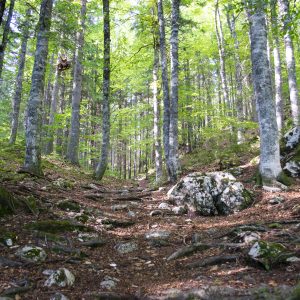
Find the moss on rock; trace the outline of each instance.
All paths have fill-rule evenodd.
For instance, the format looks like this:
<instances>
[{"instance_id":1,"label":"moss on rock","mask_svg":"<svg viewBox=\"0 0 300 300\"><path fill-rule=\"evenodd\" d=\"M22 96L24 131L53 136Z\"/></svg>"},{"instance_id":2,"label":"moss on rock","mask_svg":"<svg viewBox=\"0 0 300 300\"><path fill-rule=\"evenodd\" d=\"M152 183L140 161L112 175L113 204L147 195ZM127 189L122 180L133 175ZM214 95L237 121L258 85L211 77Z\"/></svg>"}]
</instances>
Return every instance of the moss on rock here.
<instances>
[{"instance_id":1,"label":"moss on rock","mask_svg":"<svg viewBox=\"0 0 300 300\"><path fill-rule=\"evenodd\" d=\"M71 200L64 200L60 202L59 202L57 206L59 208L66 211L80 212L81 207L79 206L81 205L76 202Z\"/></svg>"},{"instance_id":2,"label":"moss on rock","mask_svg":"<svg viewBox=\"0 0 300 300\"><path fill-rule=\"evenodd\" d=\"M91 228L85 226L68 220L45 220L41 221L38 221L24 226L28 229L34 230L51 233L56 233L73 231L77 230L78 231L92 231Z\"/></svg>"}]
</instances>

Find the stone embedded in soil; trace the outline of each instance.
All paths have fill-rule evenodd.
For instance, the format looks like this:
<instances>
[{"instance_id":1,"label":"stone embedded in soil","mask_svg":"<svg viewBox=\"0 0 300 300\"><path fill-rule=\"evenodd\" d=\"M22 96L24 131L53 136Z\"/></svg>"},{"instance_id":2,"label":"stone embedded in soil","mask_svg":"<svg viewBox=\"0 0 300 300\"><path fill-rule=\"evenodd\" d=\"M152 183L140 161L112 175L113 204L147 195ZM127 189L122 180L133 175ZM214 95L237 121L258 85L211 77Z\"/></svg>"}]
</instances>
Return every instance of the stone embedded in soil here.
<instances>
[{"instance_id":1,"label":"stone embedded in soil","mask_svg":"<svg viewBox=\"0 0 300 300\"><path fill-rule=\"evenodd\" d=\"M269 200L269 202L271 205L275 205L283 203L285 200L284 198L280 196L277 196Z\"/></svg>"},{"instance_id":2,"label":"stone embedded in soil","mask_svg":"<svg viewBox=\"0 0 300 300\"><path fill-rule=\"evenodd\" d=\"M34 246L24 246L23 248L19 249L15 254L23 260L29 262L36 263L40 262L45 261L47 255L46 254L45 250L40 247Z\"/></svg>"},{"instance_id":3,"label":"stone embedded in soil","mask_svg":"<svg viewBox=\"0 0 300 300\"><path fill-rule=\"evenodd\" d=\"M176 215L182 215L186 213L187 213L187 209L183 206L176 206L172 208L172 212Z\"/></svg>"},{"instance_id":4,"label":"stone embedded in soil","mask_svg":"<svg viewBox=\"0 0 300 300\"><path fill-rule=\"evenodd\" d=\"M70 299L61 293L55 293L54 295L50 297L50 300L68 300Z\"/></svg>"},{"instance_id":5,"label":"stone embedded in soil","mask_svg":"<svg viewBox=\"0 0 300 300\"><path fill-rule=\"evenodd\" d=\"M75 281L75 277L68 269L64 268L59 268L59 269L52 273L49 277L44 284L44 286L48 286L49 287L53 285L56 285L61 287L72 286L74 286L73 285Z\"/></svg>"},{"instance_id":6,"label":"stone embedded in soil","mask_svg":"<svg viewBox=\"0 0 300 300\"><path fill-rule=\"evenodd\" d=\"M237 233L237 237L235 238L239 241L238 242L246 244L252 244L256 241L260 240L261 238L259 234L260 233L248 231L243 232Z\"/></svg>"},{"instance_id":7,"label":"stone embedded in soil","mask_svg":"<svg viewBox=\"0 0 300 300\"><path fill-rule=\"evenodd\" d=\"M169 190L168 194L169 200L175 201L177 205L184 205L189 211L198 213L199 215L210 216L221 214L222 215L227 215L235 212L247 207L253 202L249 192L244 187L242 183L236 181L235 177L228 173L222 172L200 173L195 172L188 175L183 178L174 186Z\"/></svg>"},{"instance_id":8,"label":"stone embedded in soil","mask_svg":"<svg viewBox=\"0 0 300 300\"><path fill-rule=\"evenodd\" d=\"M300 175L300 161L290 160L285 165L283 169L286 173L292 177L299 177Z\"/></svg>"},{"instance_id":9,"label":"stone embedded in soil","mask_svg":"<svg viewBox=\"0 0 300 300\"><path fill-rule=\"evenodd\" d=\"M92 248L96 248L104 246L107 242L104 240L100 238L96 239L95 239L84 242L82 242L82 245L85 246Z\"/></svg>"},{"instance_id":10,"label":"stone embedded in soil","mask_svg":"<svg viewBox=\"0 0 300 300\"><path fill-rule=\"evenodd\" d=\"M163 202L159 204L158 209L167 210L171 210L171 206L167 203L165 202Z\"/></svg>"},{"instance_id":11,"label":"stone embedded in soil","mask_svg":"<svg viewBox=\"0 0 300 300\"><path fill-rule=\"evenodd\" d=\"M159 239L166 240L170 237L171 233L168 231L159 230L157 231L151 231L145 234L145 238L148 240Z\"/></svg>"},{"instance_id":12,"label":"stone embedded in soil","mask_svg":"<svg viewBox=\"0 0 300 300\"><path fill-rule=\"evenodd\" d=\"M105 276L103 280L100 284L101 288L103 288L109 290L110 290L116 287L119 280L115 278L109 276Z\"/></svg>"},{"instance_id":13,"label":"stone embedded in soil","mask_svg":"<svg viewBox=\"0 0 300 300\"><path fill-rule=\"evenodd\" d=\"M132 252L138 249L138 245L134 242L126 242L128 243L123 243L117 244L115 248L116 248L116 249L120 254L124 254Z\"/></svg>"},{"instance_id":14,"label":"stone embedded in soil","mask_svg":"<svg viewBox=\"0 0 300 300\"><path fill-rule=\"evenodd\" d=\"M60 201L57 205L57 207L65 211L67 211L80 212L81 208L80 204L72 200L62 200L64 201Z\"/></svg>"},{"instance_id":15,"label":"stone embedded in soil","mask_svg":"<svg viewBox=\"0 0 300 300\"><path fill-rule=\"evenodd\" d=\"M256 242L251 248L248 254L251 259L260 263L264 266L266 270L268 270L272 267L276 265L281 263L286 262L287 258L292 256L292 254L288 252L287 248L281 244L279 243L270 242L261 240L261 241Z\"/></svg>"}]
</instances>

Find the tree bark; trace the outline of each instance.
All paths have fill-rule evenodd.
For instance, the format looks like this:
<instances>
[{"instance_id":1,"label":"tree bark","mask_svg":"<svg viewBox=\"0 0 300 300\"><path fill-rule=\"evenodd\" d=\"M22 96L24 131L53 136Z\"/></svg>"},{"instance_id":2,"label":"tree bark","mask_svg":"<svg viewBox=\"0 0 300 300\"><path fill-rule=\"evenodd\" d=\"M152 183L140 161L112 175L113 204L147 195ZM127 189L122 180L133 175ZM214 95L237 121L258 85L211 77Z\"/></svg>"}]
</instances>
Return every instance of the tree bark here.
<instances>
[{"instance_id":1,"label":"tree bark","mask_svg":"<svg viewBox=\"0 0 300 300\"><path fill-rule=\"evenodd\" d=\"M49 32L50 31L53 0L43 0L41 4L36 48L34 64L31 81L31 87L29 99L27 107L26 130L26 147L25 162L22 170L25 172L31 173L38 176L42 175L41 164L41 151L40 147L41 131L41 110L45 77L46 61L47 61Z\"/></svg>"},{"instance_id":2,"label":"tree bark","mask_svg":"<svg viewBox=\"0 0 300 300\"><path fill-rule=\"evenodd\" d=\"M291 108L293 123L295 126L299 125L299 104L297 82L296 76L295 59L293 46L293 42L291 36L290 28L290 24L289 1L287 0L278 0L279 10L283 25L284 37L285 48L286 56L286 61L288 73L288 78L290 97L291 104Z\"/></svg>"},{"instance_id":3,"label":"tree bark","mask_svg":"<svg viewBox=\"0 0 300 300\"><path fill-rule=\"evenodd\" d=\"M179 18L180 10L179 8L180 4L180 0L172 0L172 6L171 35L170 39L171 51L171 90L170 113L170 119L169 142L169 157L170 179L173 183L177 180L180 169L180 165L178 151L178 64L179 66L178 57L178 46Z\"/></svg>"},{"instance_id":4,"label":"tree bark","mask_svg":"<svg viewBox=\"0 0 300 300\"><path fill-rule=\"evenodd\" d=\"M4 60L4 55L5 51L8 41L8 37L10 30L10 26L14 8L15 0L11 0L9 10L8 15L4 28L2 39L2 41L0 45L0 79L2 79L2 75Z\"/></svg>"},{"instance_id":5,"label":"tree bark","mask_svg":"<svg viewBox=\"0 0 300 300\"><path fill-rule=\"evenodd\" d=\"M239 42L237 38L235 23L236 18L234 14L232 13L233 14L228 13L227 15L228 23L230 29L231 35L234 41L234 45L235 51L234 55L235 61L235 77L237 93L236 94L236 99L237 117L240 122L244 121L245 115L244 116L243 97L242 72L241 61L239 53ZM245 142L245 139L243 135L243 130L239 127L237 130L237 140L238 144L241 144Z\"/></svg>"},{"instance_id":6,"label":"tree bark","mask_svg":"<svg viewBox=\"0 0 300 300\"><path fill-rule=\"evenodd\" d=\"M273 54L274 60L274 66L275 88L275 93L276 113L276 117L279 134L282 130L283 126L284 114L282 94L282 75L281 64L280 45L279 41L278 22L278 18L276 10L276 0L272 0L271 3L271 17L272 29L274 44Z\"/></svg>"},{"instance_id":7,"label":"tree bark","mask_svg":"<svg viewBox=\"0 0 300 300\"><path fill-rule=\"evenodd\" d=\"M66 159L71 163L75 165L79 165L79 148L80 126L80 105L82 94L82 65L83 55L84 35L86 12L86 4L87 0L81 0L81 15L80 13L81 20L80 27L77 33L76 42L75 60L74 67L73 89L72 96L72 105L71 126L69 134L68 148L67 153Z\"/></svg>"},{"instance_id":8,"label":"tree bark","mask_svg":"<svg viewBox=\"0 0 300 300\"><path fill-rule=\"evenodd\" d=\"M103 76L103 105L102 112L103 110L102 127L102 141L101 154L100 161L96 169L95 174L95 178L99 180L103 178L105 171L107 167L109 150L110 140L110 105L109 101L110 93L110 13L109 0L103 0L103 8L104 22L103 26L104 40L104 53Z\"/></svg>"},{"instance_id":9,"label":"tree bark","mask_svg":"<svg viewBox=\"0 0 300 300\"><path fill-rule=\"evenodd\" d=\"M52 92L51 103L50 111L49 124L47 140L45 152L46 156L52 153L54 148L54 131L53 127L54 123L55 115L57 112L57 104L59 91L60 83L60 72L57 67L55 73L55 80Z\"/></svg>"},{"instance_id":10,"label":"tree bark","mask_svg":"<svg viewBox=\"0 0 300 300\"><path fill-rule=\"evenodd\" d=\"M11 125L10 144L14 144L16 140L17 133L19 122L19 116L20 106L22 95L22 91L23 77L25 65L26 58L27 44L29 36L29 24L30 10L28 9L26 13L26 20L23 29L21 47L19 56L17 77L16 78L15 91L13 99L12 116Z\"/></svg>"},{"instance_id":11,"label":"tree bark","mask_svg":"<svg viewBox=\"0 0 300 300\"><path fill-rule=\"evenodd\" d=\"M252 66L254 90L258 114L260 133L261 144L260 145L260 172L262 179L264 185L274 185L282 171L280 163L278 132L276 120L275 106L272 96L272 83L268 57L267 54L267 32L263 0L260 0L260 3L256 5L249 5L247 12L250 25L251 53Z\"/></svg>"},{"instance_id":12,"label":"tree bark","mask_svg":"<svg viewBox=\"0 0 300 300\"><path fill-rule=\"evenodd\" d=\"M224 104L229 106L229 96L227 80L225 62L225 56L224 41L222 25L220 17L219 6L219 0L216 0L215 5L215 23L216 33L218 45L219 54L220 66L220 73L222 88L223 100Z\"/></svg>"},{"instance_id":13,"label":"tree bark","mask_svg":"<svg viewBox=\"0 0 300 300\"><path fill-rule=\"evenodd\" d=\"M159 43L160 47L161 65L163 96L164 111L163 114L163 143L164 147L165 161L168 175L170 178L169 157L169 142L170 120L170 96L169 89L168 68L167 57L166 53L165 22L163 8L163 0L158 0L158 9L159 31Z\"/></svg>"}]
</instances>

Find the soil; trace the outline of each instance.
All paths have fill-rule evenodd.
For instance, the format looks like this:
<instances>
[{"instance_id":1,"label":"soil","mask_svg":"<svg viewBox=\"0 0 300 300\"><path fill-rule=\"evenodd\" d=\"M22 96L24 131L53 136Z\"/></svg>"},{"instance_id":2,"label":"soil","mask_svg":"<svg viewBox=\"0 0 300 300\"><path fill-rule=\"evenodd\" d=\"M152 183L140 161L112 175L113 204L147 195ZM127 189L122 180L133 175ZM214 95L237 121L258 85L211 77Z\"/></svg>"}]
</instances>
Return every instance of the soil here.
<instances>
[{"instance_id":1,"label":"soil","mask_svg":"<svg viewBox=\"0 0 300 300\"><path fill-rule=\"evenodd\" d=\"M85 175L76 173L62 174L59 169L65 169L65 165L57 163L55 172L49 168L44 170L46 177L38 178L27 176L20 182L5 181L1 184L18 197L34 196L38 201L38 212L33 213L22 210L0 219L0 230L15 233L16 239L11 248L0 243L0 256L15 261L19 261L15 254L20 247L27 245L35 245L44 248L47 253L47 258L44 262L31 264L22 262L19 267L1 266L0 287L0 295L10 287L30 286L25 293L18 292L14 299L50 299L57 291L72 299L95 299L90 295L108 291L100 285L106 275L114 278L117 286L111 290L117 295L129 295L136 299L158 299L166 290L177 289L184 291L212 286L229 287L246 290L263 286L274 288L281 285L294 286L300 281L300 263L278 264L267 271L260 264L252 262L247 258L251 245L246 245L240 249L215 247L173 260L166 260L170 255L182 247L191 245L196 235L199 242L207 243L234 243L231 232L241 224L254 224L264 226L266 231L260 233L262 240L282 243L296 256L300 257L300 211L294 208L299 205L300 193L299 179L285 192L272 193L264 191L251 180L256 167L244 166L242 174L236 178L243 182L246 187L253 192L255 201L250 207L238 213L228 216L204 217L191 214L173 215L163 211L160 215L150 216L150 212L158 208L159 203L167 200L168 185L154 191L150 191L143 180L140 186L133 182L118 182L112 180L102 184ZM53 249L56 243L25 226L40 220L62 220L74 218L78 213L60 209L56 204L65 199L77 202L88 216L88 221L84 224L106 243L100 247L91 248L83 245L79 238L80 231L56 233L64 252L58 252ZM64 266L73 273L76 279L73 287L43 286L48 276L42 274L44 270L55 270ZM237 260L191 269L188 265L212 256L234 255L238 255ZM154 245L145 239L145 234L152 230L165 230L172 233L166 243ZM132 252L121 254L116 250L117 244L135 242L138 248ZM125 224L109 225L107 219L132 221L133 225ZM284 197L284 202L272 206L268 201L277 196ZM113 205L128 204L130 208L124 208L120 210L112 210ZM106 299L113 299L113 294L108 294ZM65 183L60 186L53 183Z\"/></svg>"}]
</instances>

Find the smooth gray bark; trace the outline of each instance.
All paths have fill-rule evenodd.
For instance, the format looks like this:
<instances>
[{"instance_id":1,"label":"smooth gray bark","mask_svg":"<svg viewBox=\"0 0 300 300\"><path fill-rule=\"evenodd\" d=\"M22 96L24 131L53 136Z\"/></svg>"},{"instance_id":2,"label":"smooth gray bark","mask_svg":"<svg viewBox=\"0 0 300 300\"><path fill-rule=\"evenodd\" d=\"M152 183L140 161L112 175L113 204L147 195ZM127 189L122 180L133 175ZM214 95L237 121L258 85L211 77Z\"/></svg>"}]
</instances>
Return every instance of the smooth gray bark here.
<instances>
[{"instance_id":1,"label":"smooth gray bark","mask_svg":"<svg viewBox=\"0 0 300 300\"><path fill-rule=\"evenodd\" d=\"M282 76L281 64L280 45L279 38L277 14L276 9L276 0L272 0L271 3L271 15L272 29L274 44L273 52L274 64L275 93L276 113L276 117L279 134L281 132L283 127L284 113L284 108L282 94L282 83L283 85Z\"/></svg>"},{"instance_id":2,"label":"smooth gray bark","mask_svg":"<svg viewBox=\"0 0 300 300\"><path fill-rule=\"evenodd\" d=\"M154 120L153 127L153 131L155 158L156 178L156 182L160 182L162 179L162 156L161 139L160 116L160 104L158 98L158 80L159 58L159 51L156 39L154 36L154 51L153 74L152 92L153 96L153 116Z\"/></svg>"},{"instance_id":3,"label":"smooth gray bark","mask_svg":"<svg viewBox=\"0 0 300 300\"><path fill-rule=\"evenodd\" d=\"M102 120L102 141L101 154L100 161L96 169L95 174L95 178L101 180L104 174L107 167L109 151L110 139L110 100L109 102L110 94L110 13L109 0L103 0L103 9L104 21L103 25L104 41L104 52L103 75L103 98L102 111L103 115ZM126 168L125 173L126 175Z\"/></svg>"},{"instance_id":4,"label":"smooth gray bark","mask_svg":"<svg viewBox=\"0 0 300 300\"><path fill-rule=\"evenodd\" d=\"M11 131L9 144L14 144L16 140L17 133L19 122L19 116L20 106L22 95L23 76L24 72L26 56L28 37L29 39L29 23L28 19L30 15L30 10L27 10L26 15L26 20L23 27L21 47L19 56L18 65L18 71L16 79L15 90L15 91L12 102L12 108Z\"/></svg>"},{"instance_id":5,"label":"smooth gray bark","mask_svg":"<svg viewBox=\"0 0 300 300\"><path fill-rule=\"evenodd\" d=\"M220 73L222 89L223 98L224 104L228 105L228 107L230 103L229 98L228 86L227 81L226 71L225 54L226 56L225 52L224 43L225 45L224 39L222 25L219 9L219 0L216 0L215 5L215 26L218 45L219 54L220 68Z\"/></svg>"},{"instance_id":6,"label":"smooth gray bark","mask_svg":"<svg viewBox=\"0 0 300 300\"><path fill-rule=\"evenodd\" d=\"M278 0L279 10L283 25L286 60L288 75L288 79L290 96L291 108L293 123L295 126L299 125L299 105L298 92L296 75L295 60L293 45L293 42L291 37L290 28L290 22L291 22L289 10L289 0Z\"/></svg>"},{"instance_id":7,"label":"smooth gray bark","mask_svg":"<svg viewBox=\"0 0 300 300\"><path fill-rule=\"evenodd\" d=\"M260 172L264 185L270 185L274 184L282 171L280 162L278 132L276 118L275 105L272 96L272 83L268 57L267 50L267 33L266 22L263 3L261 1L258 5L249 5L247 12L250 25L251 55L254 90L256 101L256 106L258 114L260 133Z\"/></svg>"},{"instance_id":8,"label":"smooth gray bark","mask_svg":"<svg viewBox=\"0 0 300 300\"><path fill-rule=\"evenodd\" d=\"M163 0L158 0L158 9L159 31L159 43L160 47L161 67L162 78L163 98L164 109L163 114L163 143L164 147L165 161L168 175L170 178L169 157L169 142L170 120L170 95L169 88L168 67L166 51L165 25L164 13L163 8Z\"/></svg>"},{"instance_id":9,"label":"smooth gray bark","mask_svg":"<svg viewBox=\"0 0 300 300\"><path fill-rule=\"evenodd\" d=\"M4 61L4 56L6 47L8 42L8 38L10 30L10 26L14 8L15 2L15 0L11 0L9 8L8 16L5 24L3 33L2 40L0 46L0 79L2 78L2 74Z\"/></svg>"},{"instance_id":10,"label":"smooth gray bark","mask_svg":"<svg viewBox=\"0 0 300 300\"><path fill-rule=\"evenodd\" d=\"M239 42L237 36L235 22L236 18L234 14L232 13L228 13L227 16L228 24L230 29L231 35L234 41L234 45L235 51L234 55L235 61L235 69L236 93L236 101L237 117L240 122L244 120L245 116L244 112L243 95L242 74L242 70L241 61L239 53L239 47L240 49ZM245 138L244 137L242 128L238 128L237 131L237 140L238 144L241 144L245 142Z\"/></svg>"},{"instance_id":11,"label":"smooth gray bark","mask_svg":"<svg viewBox=\"0 0 300 300\"><path fill-rule=\"evenodd\" d=\"M192 109L190 103L191 105L191 85L190 66L188 58L185 65L185 77L186 93L187 109L188 113L187 128L187 147L186 151L187 153L191 153L192 151L192 121L191 117Z\"/></svg>"},{"instance_id":12,"label":"smooth gray bark","mask_svg":"<svg viewBox=\"0 0 300 300\"><path fill-rule=\"evenodd\" d=\"M26 130L26 147L25 162L22 170L36 175L42 175L41 164L41 151L40 147L41 133L41 110L44 87L46 63L48 54L48 43L53 3L53 0L43 0L41 5L37 37L37 41L34 64L31 81L31 87L29 99L27 107Z\"/></svg>"},{"instance_id":13,"label":"smooth gray bark","mask_svg":"<svg viewBox=\"0 0 300 300\"><path fill-rule=\"evenodd\" d=\"M79 149L80 127L80 105L82 94L82 65L83 55L84 35L86 12L86 4L87 0L81 0L80 28L79 29L76 36L76 46L74 68L73 86L72 97L72 103L71 126L69 134L68 148L66 158L69 162L75 165L79 165Z\"/></svg>"},{"instance_id":14,"label":"smooth gray bark","mask_svg":"<svg viewBox=\"0 0 300 300\"><path fill-rule=\"evenodd\" d=\"M169 143L169 158L170 180L173 182L177 180L180 170L180 166L178 150L178 64L179 66L178 57L178 48L179 40L178 42L179 22L179 16L180 12L179 8L180 4L180 0L173 0L172 3L171 33L170 41L171 49L171 85L170 118Z\"/></svg>"},{"instance_id":15,"label":"smooth gray bark","mask_svg":"<svg viewBox=\"0 0 300 300\"><path fill-rule=\"evenodd\" d=\"M55 76L55 80L52 92L51 101L50 113L49 120L49 127L45 152L46 156L52 153L54 148L54 129L52 128L54 124L55 115L57 112L57 106L59 90L60 71L56 67Z\"/></svg>"}]
</instances>

